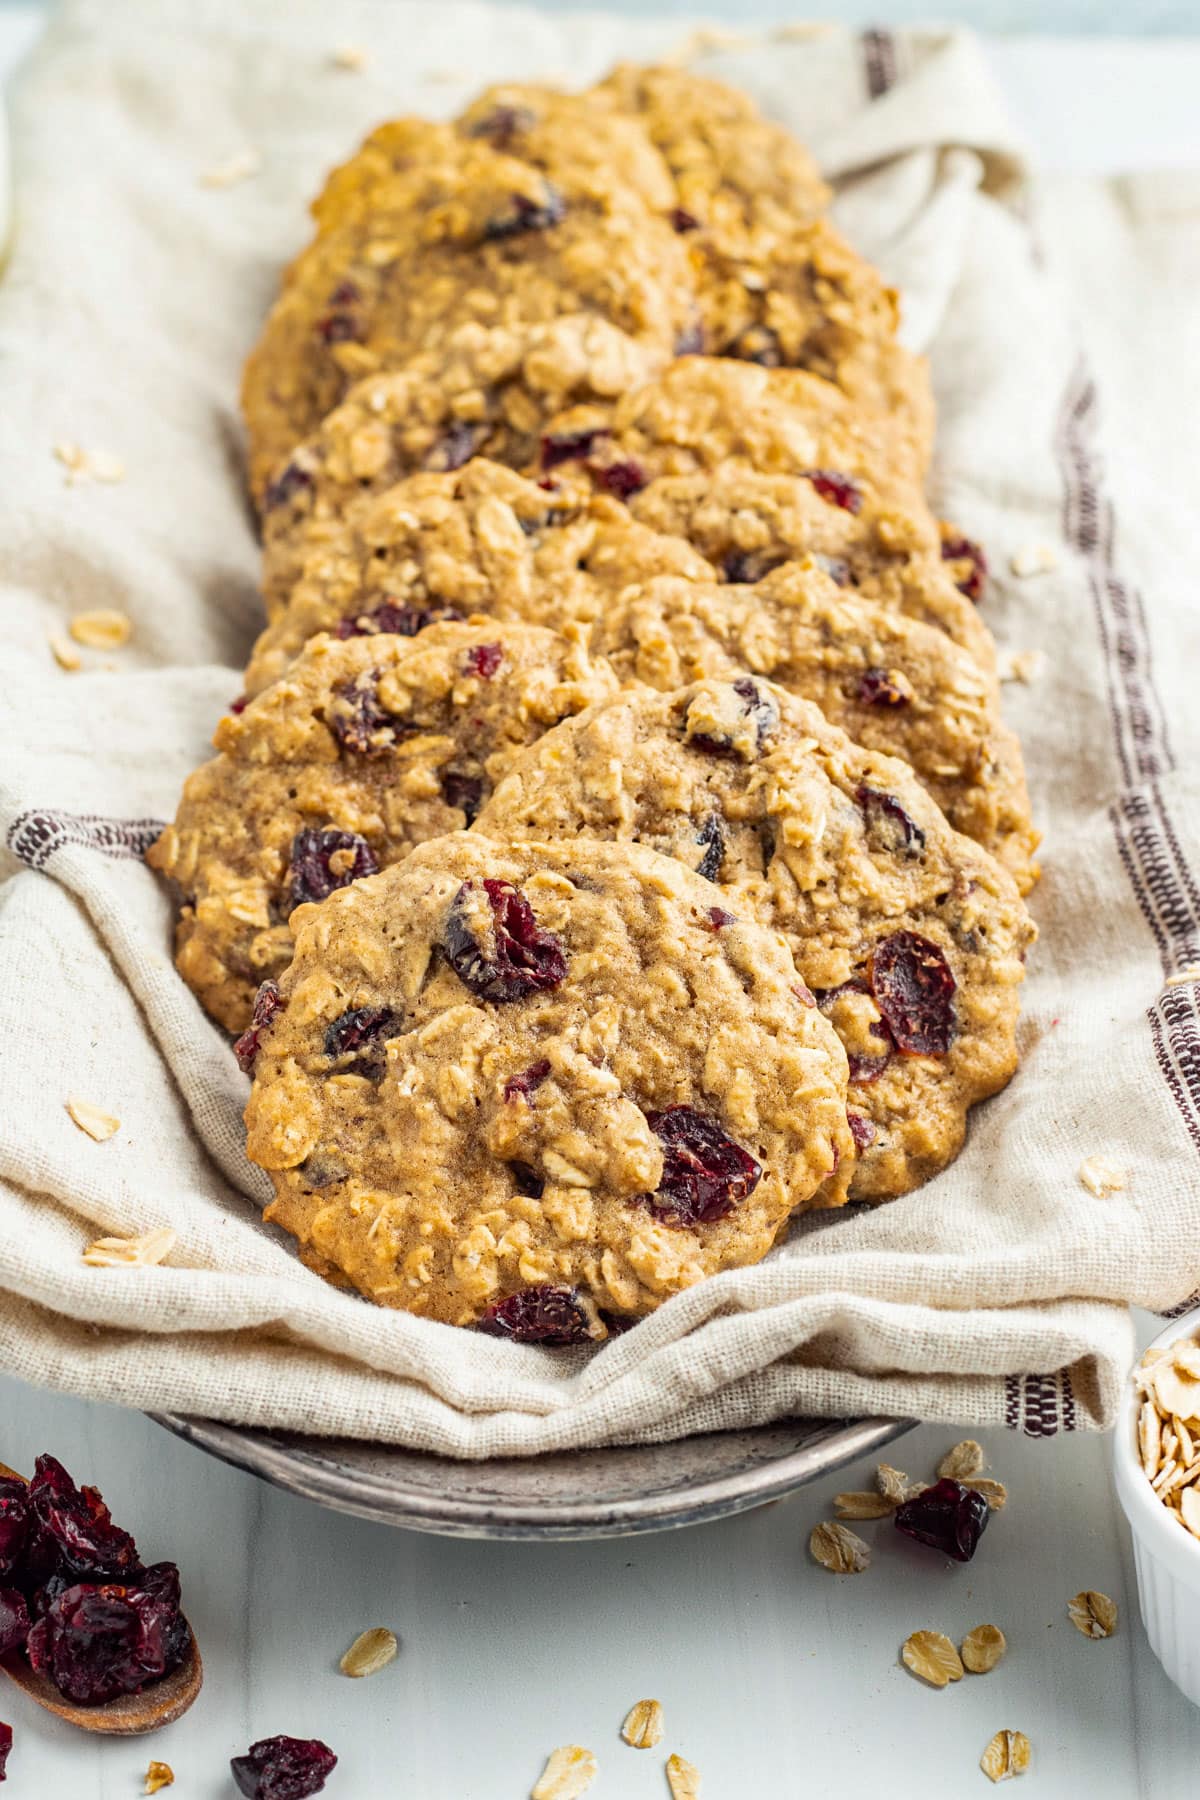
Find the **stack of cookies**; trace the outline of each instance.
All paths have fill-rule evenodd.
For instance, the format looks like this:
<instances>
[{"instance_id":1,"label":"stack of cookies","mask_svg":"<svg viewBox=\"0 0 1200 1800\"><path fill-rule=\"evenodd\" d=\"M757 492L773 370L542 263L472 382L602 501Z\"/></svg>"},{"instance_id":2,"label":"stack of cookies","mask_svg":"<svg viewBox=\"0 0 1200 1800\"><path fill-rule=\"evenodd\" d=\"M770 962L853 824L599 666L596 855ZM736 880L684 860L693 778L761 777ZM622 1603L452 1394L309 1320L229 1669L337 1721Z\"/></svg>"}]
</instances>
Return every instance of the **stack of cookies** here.
<instances>
[{"instance_id":1,"label":"stack of cookies","mask_svg":"<svg viewBox=\"0 0 1200 1800\"><path fill-rule=\"evenodd\" d=\"M277 1188L269 1216L295 1235L310 1266L382 1304L531 1343L600 1340L712 1272L760 1260L798 1211L901 1196L942 1170L961 1148L969 1109L1011 1078L1036 844L1017 741L1001 721L993 643L977 609L987 569L980 549L932 514L923 493L934 424L926 367L896 341L896 297L823 216L829 196L805 150L733 91L675 68L623 67L582 95L523 85L493 89L448 125L406 118L378 129L315 201L316 237L291 266L243 382L252 490L262 517L266 619L237 701L150 858L180 895L177 967L253 1075L247 1149Z\"/></svg>"}]
</instances>

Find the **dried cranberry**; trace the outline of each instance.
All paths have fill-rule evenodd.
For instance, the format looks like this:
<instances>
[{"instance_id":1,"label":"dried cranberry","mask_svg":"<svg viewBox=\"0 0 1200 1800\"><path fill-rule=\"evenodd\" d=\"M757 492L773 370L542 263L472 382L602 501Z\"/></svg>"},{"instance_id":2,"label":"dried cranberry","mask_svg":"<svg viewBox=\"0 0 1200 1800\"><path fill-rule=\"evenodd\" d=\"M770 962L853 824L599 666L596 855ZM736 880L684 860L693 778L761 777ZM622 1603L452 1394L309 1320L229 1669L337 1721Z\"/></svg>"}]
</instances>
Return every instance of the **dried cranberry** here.
<instances>
[{"instance_id":1,"label":"dried cranberry","mask_svg":"<svg viewBox=\"0 0 1200 1800\"><path fill-rule=\"evenodd\" d=\"M503 1097L506 1102L519 1096L526 1099L543 1083L550 1074L551 1066L549 1060L542 1059L507 1080L503 1090Z\"/></svg>"},{"instance_id":2,"label":"dried cranberry","mask_svg":"<svg viewBox=\"0 0 1200 1800\"><path fill-rule=\"evenodd\" d=\"M754 721L757 747L761 749L767 738L777 729L779 722L778 709L773 699L763 691L753 679L747 676L739 678L731 684L733 692L741 702L741 716ZM688 741L691 746L707 754L718 756L731 756L738 753L734 736L721 737L708 733L689 734Z\"/></svg>"},{"instance_id":3,"label":"dried cranberry","mask_svg":"<svg viewBox=\"0 0 1200 1800\"><path fill-rule=\"evenodd\" d=\"M708 916L711 928L714 932L719 931L729 924L734 922L735 915L723 908L714 906L708 909Z\"/></svg>"},{"instance_id":4,"label":"dried cranberry","mask_svg":"<svg viewBox=\"0 0 1200 1800\"><path fill-rule=\"evenodd\" d=\"M0 1721L0 1781L4 1780L6 1776L7 1759L11 1752L13 1741L13 1732L11 1727Z\"/></svg>"},{"instance_id":5,"label":"dried cranberry","mask_svg":"<svg viewBox=\"0 0 1200 1800\"><path fill-rule=\"evenodd\" d=\"M386 1037L398 1035L402 1029L401 1017L391 1008L382 1006L368 1006L347 1011L334 1020L326 1030L323 1043L324 1055L334 1059L354 1057L355 1072L382 1073L386 1061L383 1047Z\"/></svg>"},{"instance_id":6,"label":"dried cranberry","mask_svg":"<svg viewBox=\"0 0 1200 1800\"><path fill-rule=\"evenodd\" d=\"M73 1576L77 1580L93 1577L121 1579L142 1573L135 1539L112 1522L111 1514L97 1489L89 1487L78 1488L64 1467L50 1455L39 1456L27 1491L36 1536L42 1540L40 1547L30 1541L31 1561L52 1547L56 1572Z\"/></svg>"},{"instance_id":7,"label":"dried cranberry","mask_svg":"<svg viewBox=\"0 0 1200 1800\"><path fill-rule=\"evenodd\" d=\"M753 325L748 327L734 339L724 353L739 360L745 360L767 367L781 367L784 359L781 343L776 333L771 328L760 325Z\"/></svg>"},{"instance_id":8,"label":"dried cranberry","mask_svg":"<svg viewBox=\"0 0 1200 1800\"><path fill-rule=\"evenodd\" d=\"M733 1210L734 1205L754 1191L763 1171L756 1159L727 1135L715 1119L685 1104L647 1115L647 1123L663 1145L663 1171L658 1190L646 1199L650 1210L661 1222L677 1229L717 1221Z\"/></svg>"},{"instance_id":9,"label":"dried cranberry","mask_svg":"<svg viewBox=\"0 0 1200 1800\"><path fill-rule=\"evenodd\" d=\"M28 1605L25 1596L15 1589L0 1589L0 1660L25 1644L31 1623Z\"/></svg>"},{"instance_id":10,"label":"dried cranberry","mask_svg":"<svg viewBox=\"0 0 1200 1800\"><path fill-rule=\"evenodd\" d=\"M566 207L562 194L547 181L543 200L540 204L524 194L513 194L511 210L492 217L486 225L483 233L485 241L497 241L530 231L546 230L557 226L565 215Z\"/></svg>"},{"instance_id":11,"label":"dried cranberry","mask_svg":"<svg viewBox=\"0 0 1200 1800\"><path fill-rule=\"evenodd\" d=\"M946 1055L953 1038L955 1024L953 998L957 984L939 947L912 931L899 931L876 945L870 961L870 983L875 1002L898 1048L907 1054Z\"/></svg>"},{"instance_id":12,"label":"dried cranberry","mask_svg":"<svg viewBox=\"0 0 1200 1800\"><path fill-rule=\"evenodd\" d=\"M422 608L409 602L385 601L371 611L343 616L335 628L336 636L342 640L365 635L388 634L412 637L431 624L447 621L461 621L466 617L459 608L449 605L436 604Z\"/></svg>"},{"instance_id":13,"label":"dried cranberry","mask_svg":"<svg viewBox=\"0 0 1200 1800\"><path fill-rule=\"evenodd\" d=\"M310 829L298 832L291 846L289 880L292 906L320 902L337 889L378 872L378 862L368 843L359 834L335 829ZM338 860L338 867L332 866L335 856Z\"/></svg>"},{"instance_id":14,"label":"dried cranberry","mask_svg":"<svg viewBox=\"0 0 1200 1800\"><path fill-rule=\"evenodd\" d=\"M695 354L701 354L705 351L706 340L703 322L697 319L688 324L677 337L673 347L675 356L680 357Z\"/></svg>"},{"instance_id":15,"label":"dried cranberry","mask_svg":"<svg viewBox=\"0 0 1200 1800\"><path fill-rule=\"evenodd\" d=\"M359 340L366 334L363 321L355 309L361 297L359 290L353 282L346 280L337 285L329 297L330 311L316 322L316 333L327 344Z\"/></svg>"},{"instance_id":16,"label":"dried cranberry","mask_svg":"<svg viewBox=\"0 0 1200 1800\"><path fill-rule=\"evenodd\" d=\"M63 1591L29 1632L27 1648L32 1669L52 1682L65 1697L80 1705L99 1704L123 1694L136 1693L180 1665L188 1651L190 1635L179 1611L178 1573L171 1564L162 1564L149 1571L135 1584L78 1584Z\"/></svg>"},{"instance_id":17,"label":"dried cranberry","mask_svg":"<svg viewBox=\"0 0 1200 1800\"><path fill-rule=\"evenodd\" d=\"M433 445L424 460L424 468L436 472L448 472L460 468L470 460L487 437L487 425L456 421Z\"/></svg>"},{"instance_id":18,"label":"dried cranberry","mask_svg":"<svg viewBox=\"0 0 1200 1800\"><path fill-rule=\"evenodd\" d=\"M507 1165L515 1183L517 1193L527 1197L540 1199L544 1192L544 1180L529 1164L514 1160Z\"/></svg>"},{"instance_id":19,"label":"dried cranberry","mask_svg":"<svg viewBox=\"0 0 1200 1800\"><path fill-rule=\"evenodd\" d=\"M891 853L909 856L919 855L926 845L926 834L907 813L902 805L892 794L861 784L855 791L855 801L864 814L868 837Z\"/></svg>"},{"instance_id":20,"label":"dried cranberry","mask_svg":"<svg viewBox=\"0 0 1200 1800\"><path fill-rule=\"evenodd\" d=\"M231 714L237 716L243 713L249 703L249 696L242 694L235 698L230 704L228 709Z\"/></svg>"},{"instance_id":21,"label":"dried cranberry","mask_svg":"<svg viewBox=\"0 0 1200 1800\"><path fill-rule=\"evenodd\" d=\"M805 470L805 477L824 501L857 515L862 505L862 492L856 482L850 477L838 471L826 469Z\"/></svg>"},{"instance_id":22,"label":"dried cranberry","mask_svg":"<svg viewBox=\"0 0 1200 1800\"><path fill-rule=\"evenodd\" d=\"M697 836L697 843L705 849L696 872L708 880L716 880L724 858L726 846L724 830L720 816L715 813L708 817Z\"/></svg>"},{"instance_id":23,"label":"dried cranberry","mask_svg":"<svg viewBox=\"0 0 1200 1800\"><path fill-rule=\"evenodd\" d=\"M370 757L388 754L402 738L412 735L415 727L388 711L379 700L377 683L366 675L336 684L327 718L331 730L343 749L355 755Z\"/></svg>"},{"instance_id":24,"label":"dried cranberry","mask_svg":"<svg viewBox=\"0 0 1200 1800\"><path fill-rule=\"evenodd\" d=\"M691 213L681 206L677 206L670 212L670 221L675 231L682 234L699 228L701 222Z\"/></svg>"},{"instance_id":25,"label":"dried cranberry","mask_svg":"<svg viewBox=\"0 0 1200 1800\"><path fill-rule=\"evenodd\" d=\"M649 478L643 467L634 459L628 458L604 464L589 465L590 471L597 485L618 500L624 501L647 485Z\"/></svg>"},{"instance_id":26,"label":"dried cranberry","mask_svg":"<svg viewBox=\"0 0 1200 1800\"><path fill-rule=\"evenodd\" d=\"M977 543L962 535L944 537L941 544L941 556L944 561L967 563L968 569L955 584L966 596L976 603L980 601L985 590L988 573L988 562L984 549Z\"/></svg>"},{"instance_id":27,"label":"dried cranberry","mask_svg":"<svg viewBox=\"0 0 1200 1800\"><path fill-rule=\"evenodd\" d=\"M861 1114L847 1110L847 1121L857 1149L860 1153L865 1152L875 1140L876 1130L874 1123Z\"/></svg>"},{"instance_id":28,"label":"dried cranberry","mask_svg":"<svg viewBox=\"0 0 1200 1800\"><path fill-rule=\"evenodd\" d=\"M485 139L498 149L506 149L515 136L531 129L536 124L536 116L530 108L508 103L498 103L467 127L467 136Z\"/></svg>"},{"instance_id":29,"label":"dried cranberry","mask_svg":"<svg viewBox=\"0 0 1200 1800\"><path fill-rule=\"evenodd\" d=\"M464 672L486 681L491 680L499 669L503 660L504 654L502 645L498 643L488 643L472 647L467 653L464 659Z\"/></svg>"},{"instance_id":30,"label":"dried cranberry","mask_svg":"<svg viewBox=\"0 0 1200 1800\"><path fill-rule=\"evenodd\" d=\"M338 1759L326 1745L318 1740L304 1740L281 1735L255 1742L245 1755L231 1759L231 1770L238 1792L249 1800L304 1800L322 1790Z\"/></svg>"},{"instance_id":31,"label":"dried cranberry","mask_svg":"<svg viewBox=\"0 0 1200 1800\"><path fill-rule=\"evenodd\" d=\"M314 479L311 473L296 462L289 462L282 471L268 486L264 495L264 510L271 511L291 501L298 493L311 491L314 486Z\"/></svg>"},{"instance_id":32,"label":"dried cranberry","mask_svg":"<svg viewBox=\"0 0 1200 1800\"><path fill-rule=\"evenodd\" d=\"M564 1346L581 1344L592 1340L593 1328L577 1291L548 1285L540 1285L525 1289L489 1307L479 1322L478 1329L485 1333L523 1343Z\"/></svg>"},{"instance_id":33,"label":"dried cranberry","mask_svg":"<svg viewBox=\"0 0 1200 1800\"><path fill-rule=\"evenodd\" d=\"M611 434L607 428L598 427L574 432L543 435L540 449L541 467L546 472L565 462L588 457L592 452L598 440L608 438Z\"/></svg>"},{"instance_id":34,"label":"dried cranberry","mask_svg":"<svg viewBox=\"0 0 1200 1800\"><path fill-rule=\"evenodd\" d=\"M982 1495L952 1479L942 1479L899 1506L893 1515L895 1527L909 1537L938 1549L962 1563L971 1560L990 1517L988 1503Z\"/></svg>"},{"instance_id":35,"label":"dried cranberry","mask_svg":"<svg viewBox=\"0 0 1200 1800\"><path fill-rule=\"evenodd\" d=\"M0 1575L6 1574L15 1568L23 1553L30 1530L30 1511L27 1485L19 1479L0 1477Z\"/></svg>"},{"instance_id":36,"label":"dried cranberry","mask_svg":"<svg viewBox=\"0 0 1200 1800\"><path fill-rule=\"evenodd\" d=\"M280 990L274 980L268 980L261 984L255 996L250 1027L237 1038L233 1046L235 1056L242 1070L248 1073L252 1071L262 1034L282 1005Z\"/></svg>"},{"instance_id":37,"label":"dried cranberry","mask_svg":"<svg viewBox=\"0 0 1200 1800\"><path fill-rule=\"evenodd\" d=\"M482 885L491 917L490 954L473 930L471 900L477 885L470 880L460 887L448 914L443 948L448 962L465 985L481 998L497 1002L512 1002L540 990L558 986L566 976L566 960L559 939L538 927L534 913L524 895L505 880L485 879Z\"/></svg>"},{"instance_id":38,"label":"dried cranberry","mask_svg":"<svg viewBox=\"0 0 1200 1800\"><path fill-rule=\"evenodd\" d=\"M859 678L856 697L862 704L901 707L909 704L910 696L897 682L892 671L882 666L873 666L866 669Z\"/></svg>"},{"instance_id":39,"label":"dried cranberry","mask_svg":"<svg viewBox=\"0 0 1200 1800\"><path fill-rule=\"evenodd\" d=\"M442 796L448 806L461 809L469 826L473 822L481 806L483 793L483 782L481 778L469 776L452 770L443 770L440 777Z\"/></svg>"}]
</instances>

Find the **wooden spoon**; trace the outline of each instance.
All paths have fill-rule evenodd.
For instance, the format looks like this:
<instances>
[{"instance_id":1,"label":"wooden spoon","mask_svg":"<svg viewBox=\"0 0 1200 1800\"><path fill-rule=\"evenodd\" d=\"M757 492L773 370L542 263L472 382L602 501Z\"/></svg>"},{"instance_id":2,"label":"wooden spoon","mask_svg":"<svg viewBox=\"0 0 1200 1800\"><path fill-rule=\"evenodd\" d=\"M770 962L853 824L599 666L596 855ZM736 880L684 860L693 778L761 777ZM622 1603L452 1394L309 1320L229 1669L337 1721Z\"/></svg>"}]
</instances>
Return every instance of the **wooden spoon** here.
<instances>
[{"instance_id":1,"label":"wooden spoon","mask_svg":"<svg viewBox=\"0 0 1200 1800\"><path fill-rule=\"evenodd\" d=\"M189 1626L190 1649L181 1666L141 1693L121 1697L99 1704L84 1707L68 1701L46 1678L35 1673L19 1649L0 1661L0 1669L30 1698L56 1717L90 1732L117 1735L142 1735L174 1722L191 1707L203 1684L203 1666L196 1639ZM0 1477L27 1480L1 1462Z\"/></svg>"}]
</instances>

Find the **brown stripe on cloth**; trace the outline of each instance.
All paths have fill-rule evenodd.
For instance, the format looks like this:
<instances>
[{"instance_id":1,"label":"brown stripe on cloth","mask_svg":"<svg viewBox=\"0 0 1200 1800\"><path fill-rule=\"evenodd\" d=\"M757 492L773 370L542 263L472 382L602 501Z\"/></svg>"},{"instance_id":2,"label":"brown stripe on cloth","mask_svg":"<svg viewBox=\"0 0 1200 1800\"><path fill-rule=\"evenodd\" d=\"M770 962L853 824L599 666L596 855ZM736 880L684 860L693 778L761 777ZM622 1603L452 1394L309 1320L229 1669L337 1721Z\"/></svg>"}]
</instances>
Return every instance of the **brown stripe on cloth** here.
<instances>
[{"instance_id":1,"label":"brown stripe on cloth","mask_svg":"<svg viewBox=\"0 0 1200 1800\"><path fill-rule=\"evenodd\" d=\"M868 94L872 100L882 97L895 85L897 73L895 39L889 31L875 28L862 31L861 38Z\"/></svg>"},{"instance_id":2,"label":"brown stripe on cloth","mask_svg":"<svg viewBox=\"0 0 1200 1800\"><path fill-rule=\"evenodd\" d=\"M1097 441L1099 405L1096 383L1083 362L1074 371L1061 407L1055 447L1064 485L1064 533L1085 563L1105 666L1110 719L1125 789L1108 809L1120 860L1158 948L1164 979L1200 959L1200 888L1168 810L1160 779L1176 767L1161 701L1154 682L1152 655L1142 594L1122 576L1117 562L1115 512L1105 489ZM1164 989L1147 1012L1156 1060L1195 1147L1200 1151L1200 1015L1195 984Z\"/></svg>"}]
</instances>

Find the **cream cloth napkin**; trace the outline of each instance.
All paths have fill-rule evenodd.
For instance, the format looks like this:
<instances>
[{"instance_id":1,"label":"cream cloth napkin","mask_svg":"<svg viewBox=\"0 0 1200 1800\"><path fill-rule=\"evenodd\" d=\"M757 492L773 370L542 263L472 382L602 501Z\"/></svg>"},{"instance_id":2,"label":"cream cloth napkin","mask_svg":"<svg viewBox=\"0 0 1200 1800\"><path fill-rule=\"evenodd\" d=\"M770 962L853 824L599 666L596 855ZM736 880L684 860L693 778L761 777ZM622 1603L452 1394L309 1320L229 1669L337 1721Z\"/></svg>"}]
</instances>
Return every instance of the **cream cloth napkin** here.
<instances>
[{"instance_id":1,"label":"cream cloth napkin","mask_svg":"<svg viewBox=\"0 0 1200 1800\"><path fill-rule=\"evenodd\" d=\"M18 232L0 297L0 570L8 628L0 700L0 855L0 1356L10 1373L101 1400L413 1445L468 1458L679 1435L799 1413L912 1415L1044 1432L1109 1423L1131 1347L1126 1302L1166 1309L1200 1286L1200 1042L1194 985L1164 982L1199 957L1200 809L1195 781L1196 520L1181 522L1174 448L1200 456L1196 407L1183 404L1184 333L1196 368L1197 213L1093 185L1046 194L1032 183L972 41L958 36L792 33L701 53L700 66L740 82L812 143L839 184L839 214L855 241L905 286L909 341L931 350L942 411L936 486L941 507L988 546L997 575L985 608L1005 650L1043 653L1037 680L1008 690L1046 840L1017 1080L974 1117L966 1151L937 1181L887 1208L809 1217L767 1264L707 1281L598 1353L547 1354L376 1309L322 1284L258 1218L268 1183L242 1157L243 1076L170 964L170 904L140 858L230 698L257 622L255 542L241 483L236 378L323 170L380 117L407 109L447 113L496 76L593 77L617 56L657 56L678 40L671 25L470 5L340 4L221 0L69 0L20 82L12 107ZM118 606L136 623L131 644L71 674L55 665L47 641L80 608ZM168 1265L146 1269L85 1267L88 1240L163 1225L180 1238ZM66 481L57 442L123 458L123 482ZM99 1104L122 1120L109 1143L92 1143L67 1117L69 1095ZM1100 457L1098 366L1123 432L1109 476ZM1077 1178L1093 1154L1129 1171L1125 1187L1097 1198ZM1008 559L1031 545L1049 546L1055 567L1022 581ZM247 152L262 170L232 186L200 179ZM368 53L357 72L334 64L342 40Z\"/></svg>"}]
</instances>

